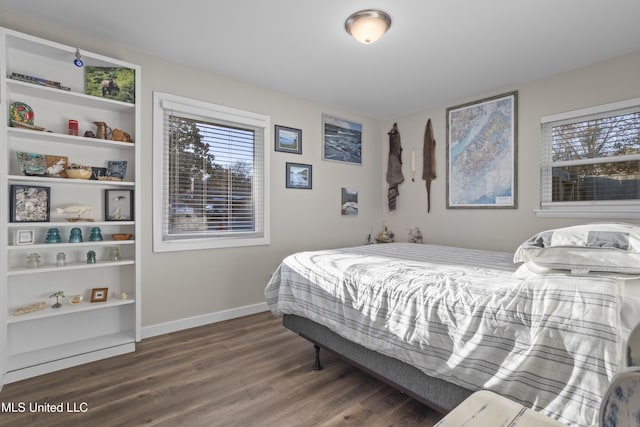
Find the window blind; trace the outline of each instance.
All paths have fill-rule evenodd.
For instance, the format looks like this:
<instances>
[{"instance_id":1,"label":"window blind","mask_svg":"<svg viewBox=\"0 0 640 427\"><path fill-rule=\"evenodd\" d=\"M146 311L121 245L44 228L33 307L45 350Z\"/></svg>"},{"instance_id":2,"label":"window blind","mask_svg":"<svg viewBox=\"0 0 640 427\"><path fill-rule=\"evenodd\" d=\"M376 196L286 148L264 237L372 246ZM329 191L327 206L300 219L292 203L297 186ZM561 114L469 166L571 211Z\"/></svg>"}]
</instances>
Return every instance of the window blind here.
<instances>
[{"instance_id":1,"label":"window blind","mask_svg":"<svg viewBox=\"0 0 640 427\"><path fill-rule=\"evenodd\" d=\"M236 241L227 246L244 245L238 241L268 242L267 217L267 174L266 143L269 118L252 113L179 98L166 95L172 99L154 100L154 105L159 111L154 114L154 119L162 122L154 125L162 139L161 155L154 160L162 172L154 175L154 187L159 184L163 190L154 194L161 199L161 203L154 203L156 210L160 207L161 212L154 212L154 229L159 218L161 232L154 231L156 238L163 243L174 243L174 250L220 246L214 243L208 247L206 241ZM179 247L181 242L197 242L195 247ZM155 250L171 250L154 244ZM153 94L159 99L163 95Z\"/></svg>"},{"instance_id":2,"label":"window blind","mask_svg":"<svg viewBox=\"0 0 640 427\"><path fill-rule=\"evenodd\" d=\"M542 120L542 137L541 202L542 206L577 205L591 206L599 204L608 204L612 205L640 200L640 105L612 110L596 111L590 114L572 116L568 114L557 120Z\"/></svg>"}]
</instances>

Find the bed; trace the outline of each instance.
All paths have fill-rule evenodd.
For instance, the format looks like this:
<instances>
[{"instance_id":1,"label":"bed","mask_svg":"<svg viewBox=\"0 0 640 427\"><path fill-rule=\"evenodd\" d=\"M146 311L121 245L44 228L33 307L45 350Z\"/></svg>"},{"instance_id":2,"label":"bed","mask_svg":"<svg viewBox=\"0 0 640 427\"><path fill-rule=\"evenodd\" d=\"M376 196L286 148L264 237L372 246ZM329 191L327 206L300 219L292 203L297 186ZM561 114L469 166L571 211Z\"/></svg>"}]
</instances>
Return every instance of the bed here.
<instances>
[{"instance_id":1,"label":"bed","mask_svg":"<svg viewBox=\"0 0 640 427\"><path fill-rule=\"evenodd\" d=\"M272 312L283 317L284 326L306 338L319 348L327 348L423 402L443 412L451 410L473 392L482 389L495 392L569 425L580 426L595 425L601 398L611 379L624 363L627 335L640 319L640 282L640 229L627 224L598 224L550 230L537 234L522 244L515 254L426 244L394 243L295 253L284 259L265 288L265 297Z\"/></svg>"}]
</instances>

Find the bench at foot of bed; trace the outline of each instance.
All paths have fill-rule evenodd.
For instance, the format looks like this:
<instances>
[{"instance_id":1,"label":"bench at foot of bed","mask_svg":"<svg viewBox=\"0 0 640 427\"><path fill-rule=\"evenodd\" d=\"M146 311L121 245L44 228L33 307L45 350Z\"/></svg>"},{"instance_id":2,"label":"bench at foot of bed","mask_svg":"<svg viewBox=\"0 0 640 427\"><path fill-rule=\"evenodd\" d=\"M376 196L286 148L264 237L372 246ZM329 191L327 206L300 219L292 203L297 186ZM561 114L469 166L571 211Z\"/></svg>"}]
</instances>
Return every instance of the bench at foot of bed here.
<instances>
[{"instance_id":1,"label":"bench at foot of bed","mask_svg":"<svg viewBox=\"0 0 640 427\"><path fill-rule=\"evenodd\" d=\"M525 427L566 427L566 425L525 407L517 403L490 391L483 390L474 393L463 402L438 423L435 427L483 426L487 427L502 426Z\"/></svg>"}]
</instances>

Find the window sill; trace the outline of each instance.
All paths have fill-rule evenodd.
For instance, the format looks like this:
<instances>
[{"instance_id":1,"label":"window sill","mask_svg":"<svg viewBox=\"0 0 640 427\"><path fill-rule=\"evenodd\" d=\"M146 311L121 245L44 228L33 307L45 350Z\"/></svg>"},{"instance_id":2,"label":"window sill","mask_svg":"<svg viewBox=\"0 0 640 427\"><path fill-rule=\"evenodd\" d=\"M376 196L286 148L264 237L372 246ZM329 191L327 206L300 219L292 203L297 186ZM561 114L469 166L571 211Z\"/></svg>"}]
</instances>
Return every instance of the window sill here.
<instances>
[{"instance_id":1,"label":"window sill","mask_svg":"<svg viewBox=\"0 0 640 427\"><path fill-rule=\"evenodd\" d=\"M623 219L638 220L640 219L640 209L636 208L635 210L615 209L592 209L562 208L556 208L538 209L534 210L537 217L546 218L574 218L597 219L610 219L619 220Z\"/></svg>"}]
</instances>

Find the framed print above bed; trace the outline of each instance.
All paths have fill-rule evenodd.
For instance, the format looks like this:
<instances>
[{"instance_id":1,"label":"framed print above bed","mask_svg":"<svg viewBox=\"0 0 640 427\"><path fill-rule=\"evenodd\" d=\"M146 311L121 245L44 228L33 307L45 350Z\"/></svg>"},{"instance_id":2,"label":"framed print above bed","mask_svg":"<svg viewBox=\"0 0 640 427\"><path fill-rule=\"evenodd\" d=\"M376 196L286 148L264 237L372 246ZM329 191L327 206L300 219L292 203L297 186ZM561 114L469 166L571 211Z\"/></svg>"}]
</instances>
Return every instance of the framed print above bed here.
<instances>
[{"instance_id":1,"label":"framed print above bed","mask_svg":"<svg viewBox=\"0 0 640 427\"><path fill-rule=\"evenodd\" d=\"M447 208L517 208L517 90L508 93L448 108L447 113L446 149L447 159Z\"/></svg>"},{"instance_id":2,"label":"framed print above bed","mask_svg":"<svg viewBox=\"0 0 640 427\"><path fill-rule=\"evenodd\" d=\"M323 156L323 160L330 160L362 165L362 124L324 114L322 116Z\"/></svg>"}]
</instances>

